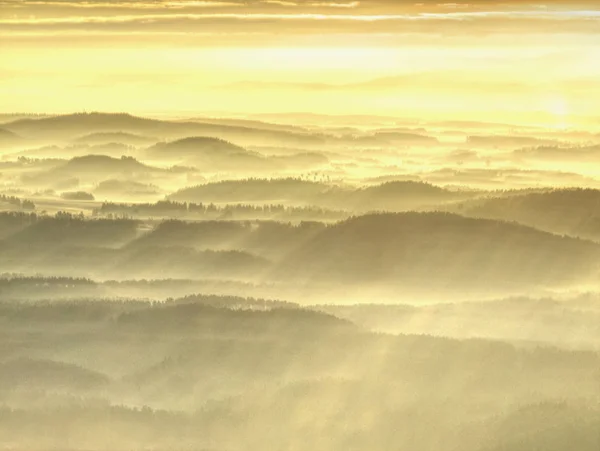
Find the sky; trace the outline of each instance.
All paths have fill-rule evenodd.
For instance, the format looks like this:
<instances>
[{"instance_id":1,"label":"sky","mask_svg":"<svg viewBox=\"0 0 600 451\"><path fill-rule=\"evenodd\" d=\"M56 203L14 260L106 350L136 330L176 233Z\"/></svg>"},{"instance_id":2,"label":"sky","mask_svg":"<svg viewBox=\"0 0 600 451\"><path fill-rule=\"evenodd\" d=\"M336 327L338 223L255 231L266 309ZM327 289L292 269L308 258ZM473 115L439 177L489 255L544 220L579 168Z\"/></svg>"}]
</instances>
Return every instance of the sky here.
<instances>
[{"instance_id":1,"label":"sky","mask_svg":"<svg viewBox=\"0 0 600 451\"><path fill-rule=\"evenodd\" d=\"M508 122L548 123L559 127L600 118L600 6L599 2L459 1L444 4L438 1L368 0L359 1L339 0L124 0L0 0L0 112L60 113L78 111L124 111L141 114L269 113L302 111L333 114L367 114L422 118L483 118Z\"/></svg>"}]
</instances>

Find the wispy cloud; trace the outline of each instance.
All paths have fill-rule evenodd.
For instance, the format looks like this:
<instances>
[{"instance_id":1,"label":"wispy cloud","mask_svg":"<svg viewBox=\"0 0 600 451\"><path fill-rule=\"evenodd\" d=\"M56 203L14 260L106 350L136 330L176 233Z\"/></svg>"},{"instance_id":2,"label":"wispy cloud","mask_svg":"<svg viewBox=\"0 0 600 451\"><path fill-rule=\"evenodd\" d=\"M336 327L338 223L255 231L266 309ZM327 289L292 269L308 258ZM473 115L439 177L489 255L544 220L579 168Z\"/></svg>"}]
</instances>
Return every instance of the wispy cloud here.
<instances>
[{"instance_id":1,"label":"wispy cloud","mask_svg":"<svg viewBox=\"0 0 600 451\"><path fill-rule=\"evenodd\" d=\"M15 36L70 35L78 33L87 35L114 34L154 34L157 38L169 33L173 35L220 36L227 34L253 36L272 36L279 40L289 36L375 36L422 35L437 36L454 35L534 34L538 33L567 34L597 34L600 30L600 8L589 7L577 9L561 7L557 4L533 5L524 2L508 1L497 3L485 1L445 3L428 1L417 3L392 0L363 1L325 0L155 0L127 1L25 0L17 2L12 0L0 0L0 36Z\"/></svg>"},{"instance_id":2,"label":"wispy cloud","mask_svg":"<svg viewBox=\"0 0 600 451\"><path fill-rule=\"evenodd\" d=\"M45 18L29 17L16 17L0 19L0 24L8 25L21 24L63 24L87 22L92 23L102 23L136 21L150 21L160 19L241 19L249 21L258 20L305 20L320 21L324 20L341 21L375 22L392 21L470 20L483 19L519 19L542 20L588 20L600 23L600 11L546 11L542 12L524 11L497 11L495 12L460 12L442 13L398 14L328 14L306 13L216 13L199 14L191 13L140 14L122 15L74 16Z\"/></svg>"},{"instance_id":3,"label":"wispy cloud","mask_svg":"<svg viewBox=\"0 0 600 451\"><path fill-rule=\"evenodd\" d=\"M93 8L130 9L154 9L158 8L177 9L195 7L238 6L243 6L242 3L228 1L208 0L192 0L188 1L182 0L156 1L83 1L21 0L16 1L12 0L5 0L0 2L3 7L21 8L41 6L56 7L82 8L87 9Z\"/></svg>"}]
</instances>

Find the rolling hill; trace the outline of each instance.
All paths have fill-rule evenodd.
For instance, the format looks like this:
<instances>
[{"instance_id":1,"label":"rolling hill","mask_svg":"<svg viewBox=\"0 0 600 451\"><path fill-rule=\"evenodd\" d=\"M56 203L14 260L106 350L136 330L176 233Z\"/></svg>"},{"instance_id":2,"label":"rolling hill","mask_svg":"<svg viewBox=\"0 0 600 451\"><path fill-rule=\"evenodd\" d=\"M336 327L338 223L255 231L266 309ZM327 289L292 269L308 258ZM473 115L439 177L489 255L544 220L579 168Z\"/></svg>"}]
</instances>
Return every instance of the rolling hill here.
<instances>
[{"instance_id":1,"label":"rolling hill","mask_svg":"<svg viewBox=\"0 0 600 451\"><path fill-rule=\"evenodd\" d=\"M101 181L94 190L94 194L107 197L114 196L118 198L124 196L126 197L131 196L154 196L160 194L161 190L157 186L124 179L110 179Z\"/></svg>"},{"instance_id":2,"label":"rolling hill","mask_svg":"<svg viewBox=\"0 0 600 451\"><path fill-rule=\"evenodd\" d=\"M600 190L590 189L557 189L544 192L532 192L519 195L491 198L469 201L459 205L458 210L463 214L475 217L512 221L556 234L562 234L600 241Z\"/></svg>"},{"instance_id":3,"label":"rolling hill","mask_svg":"<svg viewBox=\"0 0 600 451\"><path fill-rule=\"evenodd\" d=\"M200 185L183 189L168 196L169 200L192 202L278 202L293 201L304 202L330 189L329 185L323 183L308 181L292 178L284 179L258 179L232 180Z\"/></svg>"},{"instance_id":4,"label":"rolling hill","mask_svg":"<svg viewBox=\"0 0 600 451\"><path fill-rule=\"evenodd\" d=\"M193 121L172 121L138 117L124 113L98 113L97 112L64 115L35 119L29 118L21 119L5 124L4 129L19 134L24 137L39 139L49 139L72 140L85 135L101 133L128 133L140 135L155 136L162 139L174 139L197 135L214 137L231 140L237 140L245 144L271 144L275 142L302 145L319 145L324 143L324 137L317 134L302 132L293 132L282 130L268 130L236 125L204 123Z\"/></svg>"},{"instance_id":5,"label":"rolling hill","mask_svg":"<svg viewBox=\"0 0 600 451\"><path fill-rule=\"evenodd\" d=\"M476 196L477 193L470 191L452 191L429 183L410 181L392 181L377 185L355 190L348 199L345 208L351 211L373 211L377 210L394 212L415 209L429 208L445 203Z\"/></svg>"},{"instance_id":6,"label":"rolling hill","mask_svg":"<svg viewBox=\"0 0 600 451\"><path fill-rule=\"evenodd\" d=\"M156 138L131 133L119 132L99 132L97 133L93 133L87 134L75 139L74 142L80 144L96 145L100 144L119 143L134 146L140 146L149 145L160 141Z\"/></svg>"},{"instance_id":7,"label":"rolling hill","mask_svg":"<svg viewBox=\"0 0 600 451\"><path fill-rule=\"evenodd\" d=\"M518 149L513 152L514 157L518 159L527 159L562 162L568 161L573 162L581 162L598 163L600 160L600 145L595 145L569 146L547 145Z\"/></svg>"},{"instance_id":8,"label":"rolling hill","mask_svg":"<svg viewBox=\"0 0 600 451\"><path fill-rule=\"evenodd\" d=\"M44 185L55 185L65 180L82 180L88 183L97 183L103 180L113 178L127 178L145 176L150 176L154 174L166 174L167 170L146 165L137 160L132 157L123 156L119 159L104 155L86 155L79 157L75 157L48 170L44 170L22 176L22 180L25 184Z\"/></svg>"},{"instance_id":9,"label":"rolling hill","mask_svg":"<svg viewBox=\"0 0 600 451\"><path fill-rule=\"evenodd\" d=\"M489 289L520 289L542 285L553 286L586 280L596 274L600 260L600 246L585 241L557 236L523 226L495 221L469 218L443 213L410 213L396 214L372 214L353 218L328 227L301 248L287 257L275 273L276 277L346 284L357 286L364 284L389 284L427 289L433 287L460 288L466 291L474 287Z\"/></svg>"},{"instance_id":10,"label":"rolling hill","mask_svg":"<svg viewBox=\"0 0 600 451\"><path fill-rule=\"evenodd\" d=\"M275 202L313 205L325 208L343 210L358 213L373 211L403 211L414 209L431 208L445 203L474 197L478 193L466 191L453 191L427 183L411 181L392 181L364 188L341 187L333 184L288 178L289 179L252 179L223 181L183 189L170 195L169 200L192 202Z\"/></svg>"},{"instance_id":11,"label":"rolling hill","mask_svg":"<svg viewBox=\"0 0 600 451\"><path fill-rule=\"evenodd\" d=\"M0 148L11 148L15 146L22 145L24 141L20 136L13 132L4 128L0 128Z\"/></svg>"},{"instance_id":12,"label":"rolling hill","mask_svg":"<svg viewBox=\"0 0 600 451\"><path fill-rule=\"evenodd\" d=\"M166 160L182 164L193 165L199 169L205 171L236 170L240 171L274 169L276 165L258 153L249 151L241 147L221 139L208 137L188 137L179 140L157 144L147 149L146 153L149 158Z\"/></svg>"},{"instance_id":13,"label":"rolling hill","mask_svg":"<svg viewBox=\"0 0 600 451\"><path fill-rule=\"evenodd\" d=\"M13 389L18 387L27 389L66 390L83 390L96 389L109 383L109 378L102 374L75 365L47 360L18 359L0 363L0 383L3 390Z\"/></svg>"}]
</instances>

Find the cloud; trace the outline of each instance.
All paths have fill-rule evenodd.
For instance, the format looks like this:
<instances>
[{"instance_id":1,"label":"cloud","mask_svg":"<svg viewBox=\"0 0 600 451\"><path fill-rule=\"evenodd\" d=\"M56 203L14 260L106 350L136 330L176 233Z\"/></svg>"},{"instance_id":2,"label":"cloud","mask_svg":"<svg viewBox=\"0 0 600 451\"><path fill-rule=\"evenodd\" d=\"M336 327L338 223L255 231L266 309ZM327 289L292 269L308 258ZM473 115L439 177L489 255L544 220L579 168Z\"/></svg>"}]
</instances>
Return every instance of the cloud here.
<instances>
[{"instance_id":1,"label":"cloud","mask_svg":"<svg viewBox=\"0 0 600 451\"><path fill-rule=\"evenodd\" d=\"M288 33L309 32L327 33L350 32L416 33L423 32L427 33L464 32L475 30L493 32L527 32L541 29L555 33L568 32L597 31L600 24L600 12L589 11L585 14L574 11L566 12L502 12L474 13L458 12L443 14L426 13L422 14L380 14L376 15L358 14L278 13L218 13L194 14L178 13L77 16L42 18L33 17L0 19L0 28L5 31L49 31L79 29L85 24L87 31L110 31L116 28L122 29L124 25L132 31L184 31L191 32L213 26L226 30L228 26L242 26L250 28L257 28L262 32L281 31L278 27L284 27Z\"/></svg>"},{"instance_id":2,"label":"cloud","mask_svg":"<svg viewBox=\"0 0 600 451\"><path fill-rule=\"evenodd\" d=\"M165 11L177 9L191 12L196 9L211 8L238 8L249 14L263 12L283 12L292 8L305 13L315 12L319 10L334 10L338 9L355 10L362 14L437 13L441 14L457 12L475 13L480 12L506 12L515 11L539 13L546 12L568 12L569 10L596 11L600 9L596 2L579 2L575 7L563 1L547 1L544 5L518 0L505 0L500 2L481 0L446 3L434 0L422 0L418 2L405 0L239 0L125 0L121 1L111 0L0 0L0 6L4 11L4 16L11 10L33 15L44 13L68 14L70 10L140 10Z\"/></svg>"},{"instance_id":3,"label":"cloud","mask_svg":"<svg viewBox=\"0 0 600 451\"><path fill-rule=\"evenodd\" d=\"M400 36L425 36L430 38L505 35L550 35L556 38L561 35L597 35L600 27L600 8L581 4L577 10L551 1L542 6L514 0L500 2L486 1L442 3L427 0L419 2L392 0L163 0L120 1L102 0L95 1L59 0L0 0L0 38L18 43L46 36L54 41L75 36L90 40L110 35L117 39L145 38L163 41L198 39L195 45L203 45L202 39L209 37L213 45L246 45L252 43L277 45L291 39L304 40L308 38L321 39L324 35L335 45L358 41L363 38L381 45L397 45Z\"/></svg>"},{"instance_id":4,"label":"cloud","mask_svg":"<svg viewBox=\"0 0 600 451\"><path fill-rule=\"evenodd\" d=\"M53 0L5 0L0 2L3 7L21 8L46 6L51 7L92 8L137 8L141 9L170 8L202 7L221 6L243 6L243 4L238 2L223 0L224 1L214 0L177 0L155 1L78 1L67 0L65 1Z\"/></svg>"},{"instance_id":5,"label":"cloud","mask_svg":"<svg viewBox=\"0 0 600 451\"><path fill-rule=\"evenodd\" d=\"M238 82L222 85L216 87L224 89L260 90L289 89L315 91L353 91L357 92L380 91L404 91L413 92L417 90L421 92L440 91L477 91L488 92L492 90L496 92L524 92L528 93L545 89L545 86L537 86L532 83L520 80L500 80L489 78L489 71L442 71L438 70L431 72L418 72L372 79L360 82L348 83L311 83L283 82L279 81L273 82L263 80ZM600 81L594 85L599 88Z\"/></svg>"}]
</instances>

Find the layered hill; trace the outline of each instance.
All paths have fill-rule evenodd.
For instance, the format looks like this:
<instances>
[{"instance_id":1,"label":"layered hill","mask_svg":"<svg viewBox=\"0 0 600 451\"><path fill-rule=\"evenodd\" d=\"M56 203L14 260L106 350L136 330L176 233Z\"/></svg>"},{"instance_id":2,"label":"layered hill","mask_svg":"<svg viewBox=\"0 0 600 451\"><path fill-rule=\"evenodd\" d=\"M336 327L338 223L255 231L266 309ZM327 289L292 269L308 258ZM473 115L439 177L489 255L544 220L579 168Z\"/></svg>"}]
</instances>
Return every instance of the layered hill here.
<instances>
[{"instance_id":1,"label":"layered hill","mask_svg":"<svg viewBox=\"0 0 600 451\"><path fill-rule=\"evenodd\" d=\"M389 211L403 211L414 209L430 208L442 204L462 199L475 197L477 193L469 191L452 191L429 183L410 181L392 181L369 187L355 190L347 200L347 209L354 211L372 211L376 210Z\"/></svg>"},{"instance_id":2,"label":"layered hill","mask_svg":"<svg viewBox=\"0 0 600 451\"><path fill-rule=\"evenodd\" d=\"M77 143L65 146L53 145L31 148L19 152L14 156L29 158L42 159L69 158L79 158L91 155L105 155L115 157L120 157L124 155L131 155L135 152L134 148L125 144L117 142L109 142L90 145L82 143Z\"/></svg>"},{"instance_id":3,"label":"layered hill","mask_svg":"<svg viewBox=\"0 0 600 451\"><path fill-rule=\"evenodd\" d=\"M222 139L207 137L190 137L170 142L159 143L149 148L146 153L150 158L173 161L179 164L190 164L201 170L215 171L222 170L241 170L269 169L275 166L266 158L256 152L252 152Z\"/></svg>"},{"instance_id":4,"label":"layered hill","mask_svg":"<svg viewBox=\"0 0 600 451\"><path fill-rule=\"evenodd\" d=\"M364 146L391 147L399 144L429 146L438 144L437 138L418 133L409 133L393 130L381 130L375 133L361 132L355 129L343 130L339 129L325 130L318 128L308 129L283 125L267 124L257 121L223 120L163 120L138 117L123 113L82 113L39 118L24 118L2 125L6 129L27 138L42 140L76 140L84 136L92 136L91 141L97 141L102 134L114 134L121 137L117 142L129 141L132 146L131 135L139 135L171 140L191 136L204 136L236 141L244 145L287 145L312 147L327 144L346 147Z\"/></svg>"},{"instance_id":5,"label":"layered hill","mask_svg":"<svg viewBox=\"0 0 600 451\"><path fill-rule=\"evenodd\" d=\"M597 273L600 254L600 247L589 242L570 238L560 237L523 226L490 220L474 219L443 213L411 213L398 214L373 214L353 218L328 227L297 251L289 255L276 272L278 277L359 285L364 284L389 284L426 289L430 287L505 289L522 288L541 285L550 286L587 280Z\"/></svg>"},{"instance_id":6,"label":"layered hill","mask_svg":"<svg viewBox=\"0 0 600 451\"><path fill-rule=\"evenodd\" d=\"M137 117L123 113L82 113L49 117L36 119L29 118L21 119L5 124L3 128L26 137L41 139L50 139L71 140L84 135L103 133L125 133L152 136L170 139L196 135L215 137L224 139L239 140L244 143L265 144L276 142L284 142L308 145L324 143L323 137L316 134L301 132L293 132L282 130L268 130L246 126L188 121L171 121Z\"/></svg>"},{"instance_id":7,"label":"layered hill","mask_svg":"<svg viewBox=\"0 0 600 451\"><path fill-rule=\"evenodd\" d=\"M81 390L95 389L107 384L109 380L105 375L75 365L47 360L19 359L0 363L0 381L3 390L19 388L31 390Z\"/></svg>"},{"instance_id":8,"label":"layered hill","mask_svg":"<svg viewBox=\"0 0 600 451\"><path fill-rule=\"evenodd\" d=\"M324 183L302 180L294 178L284 179L258 179L232 180L200 185L183 189L168 196L169 200L193 202L251 202L266 201L270 202L289 201L304 202L329 190L330 186Z\"/></svg>"},{"instance_id":9,"label":"layered hill","mask_svg":"<svg viewBox=\"0 0 600 451\"><path fill-rule=\"evenodd\" d=\"M0 148L4 147L9 148L23 143L23 139L18 135L9 130L4 128L0 128Z\"/></svg>"},{"instance_id":10,"label":"layered hill","mask_svg":"<svg viewBox=\"0 0 600 451\"><path fill-rule=\"evenodd\" d=\"M50 169L29 174L22 177L23 183L40 184L56 184L66 180L76 180L81 179L87 182L98 182L106 179L119 178L128 178L136 176L149 176L153 174L158 174L165 173L165 170L144 164L132 157L127 157L115 158L104 155L86 155L79 157L75 157Z\"/></svg>"},{"instance_id":11,"label":"layered hill","mask_svg":"<svg viewBox=\"0 0 600 451\"><path fill-rule=\"evenodd\" d=\"M600 161L600 145L594 145L569 146L549 145L545 145L534 147L529 147L515 150L512 155L519 159L528 159L545 161L566 162L573 162L582 163L580 162L597 163Z\"/></svg>"},{"instance_id":12,"label":"layered hill","mask_svg":"<svg viewBox=\"0 0 600 451\"><path fill-rule=\"evenodd\" d=\"M196 249L192 242L169 240L161 237L160 233L153 239L147 239L141 242L135 240L141 235L140 222L126 219L110 220L103 219L89 220L67 214L50 217L19 213L5 213L0 216L0 272L20 272L28 274L45 274L82 277L97 276L119 278L126 274L133 277L146 278L178 277L191 278L226 277L238 277L263 271L268 263L265 259L231 247L226 250L214 250L215 246L206 246Z\"/></svg>"},{"instance_id":13,"label":"layered hill","mask_svg":"<svg viewBox=\"0 0 600 451\"><path fill-rule=\"evenodd\" d=\"M152 196L160 194L161 190L156 186L125 179L110 179L100 182L94 190L94 194L107 197L115 197L119 198L124 196L126 197L133 196L131 197L140 196Z\"/></svg>"},{"instance_id":14,"label":"layered hill","mask_svg":"<svg viewBox=\"0 0 600 451\"><path fill-rule=\"evenodd\" d=\"M458 211L469 216L516 222L550 232L600 241L600 190L590 189L557 189L543 192L529 192L524 194L482 199L474 201L470 201L460 205Z\"/></svg>"},{"instance_id":15,"label":"layered hill","mask_svg":"<svg viewBox=\"0 0 600 451\"><path fill-rule=\"evenodd\" d=\"M114 143L120 143L133 146L140 146L149 145L157 142L158 139L151 137L130 133L120 132L100 132L94 133L87 134L75 139L74 142L78 144L83 144L94 145Z\"/></svg>"},{"instance_id":16,"label":"layered hill","mask_svg":"<svg viewBox=\"0 0 600 451\"><path fill-rule=\"evenodd\" d=\"M410 181L394 181L364 188L345 187L326 183L290 178L285 179L253 179L225 181L200 185L180 190L169 196L170 200L190 202L279 202L303 205L308 204L326 208L344 210L359 213L374 211L406 211L412 209L431 208L445 203L467 199L477 196L476 192L460 191L453 191L427 183Z\"/></svg>"}]
</instances>

